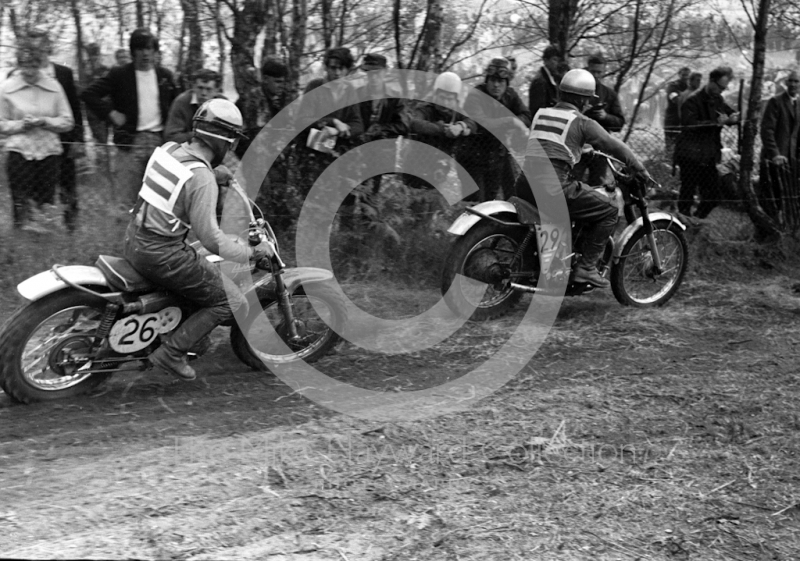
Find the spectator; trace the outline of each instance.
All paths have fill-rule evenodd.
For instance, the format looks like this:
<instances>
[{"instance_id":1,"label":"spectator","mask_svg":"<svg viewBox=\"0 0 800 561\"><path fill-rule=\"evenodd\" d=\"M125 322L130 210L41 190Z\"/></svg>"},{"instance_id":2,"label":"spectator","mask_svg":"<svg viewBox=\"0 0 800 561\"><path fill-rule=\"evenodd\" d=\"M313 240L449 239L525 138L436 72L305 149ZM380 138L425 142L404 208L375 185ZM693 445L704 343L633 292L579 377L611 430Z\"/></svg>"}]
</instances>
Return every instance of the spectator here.
<instances>
[{"instance_id":1,"label":"spectator","mask_svg":"<svg viewBox=\"0 0 800 561\"><path fill-rule=\"evenodd\" d=\"M678 112L678 99L681 93L687 90L691 71L689 67L684 67L679 70L678 79L666 85L666 91L667 104L665 112L663 124L665 137L665 152L667 157L671 158L675 149L675 143L680 132L681 119Z\"/></svg>"},{"instance_id":2,"label":"spectator","mask_svg":"<svg viewBox=\"0 0 800 561\"><path fill-rule=\"evenodd\" d=\"M795 71L791 71L786 82L786 91L769 99L766 106L761 124L761 134L762 144L760 168L759 198L766 213L774 219L779 220L779 212L782 208L782 190L787 187L796 185L798 173L797 165L798 131L800 127L800 108L798 108L798 90L800 90L800 75Z\"/></svg>"},{"instance_id":3,"label":"spectator","mask_svg":"<svg viewBox=\"0 0 800 561\"><path fill-rule=\"evenodd\" d=\"M596 92L586 115L597 122L608 132L620 132L625 124L625 119L617 93L602 82L606 72L607 63L604 57L599 53L590 56L587 61L587 70L596 80ZM607 176L607 163L601 158L591 159L589 166L588 184L594 186L603 184Z\"/></svg>"},{"instance_id":4,"label":"spectator","mask_svg":"<svg viewBox=\"0 0 800 561\"><path fill-rule=\"evenodd\" d=\"M202 69L194 74L192 89L186 91L176 97L170 108L164 131L164 137L166 141L173 141L177 143L182 143L191 139L193 127L193 118L200 105L213 98L222 98L221 91L222 78L220 74L212 70Z\"/></svg>"},{"instance_id":5,"label":"spectator","mask_svg":"<svg viewBox=\"0 0 800 561\"><path fill-rule=\"evenodd\" d=\"M359 101L358 107L365 131L363 138L365 142L381 139L395 138L407 134L408 126L405 104L401 97L383 97L388 95L386 79L387 58L377 53L367 53L360 68L366 73L367 84L356 90L356 97ZM381 177L377 175L372 182L373 192L377 193L380 189ZM394 157L393 151L390 157Z\"/></svg>"},{"instance_id":6,"label":"spectator","mask_svg":"<svg viewBox=\"0 0 800 561\"><path fill-rule=\"evenodd\" d=\"M92 83L101 78L108 72L109 68L102 64L102 56L100 46L96 43L92 43L86 46L86 51L88 59L88 67L85 75L87 82L81 85L84 89ZM87 119L94 139L99 145L104 145L108 144L109 125L108 121L99 118L90 110L87 114ZM101 149L105 153L105 150Z\"/></svg>"},{"instance_id":7,"label":"spectator","mask_svg":"<svg viewBox=\"0 0 800 561\"><path fill-rule=\"evenodd\" d=\"M540 108L551 107L555 105L558 99L558 85L562 76L565 72L566 62L559 48L552 44L545 48L542 56L543 64L539 72L533 79L530 85L529 96L529 110L533 116Z\"/></svg>"},{"instance_id":8,"label":"spectator","mask_svg":"<svg viewBox=\"0 0 800 561\"><path fill-rule=\"evenodd\" d=\"M33 47L40 51L42 58L42 71L45 75L58 81L66 95L70 106L73 118L73 128L60 135L63 150L61 156L59 181L61 189L59 194L61 201L65 206L64 215L65 224L70 232L74 232L77 225L78 203L76 169L75 159L81 155L83 150L83 119L80 101L75 85L73 73L69 67L53 63L49 60L53 50L48 31L41 29L35 28L27 32L26 37Z\"/></svg>"},{"instance_id":9,"label":"spectator","mask_svg":"<svg viewBox=\"0 0 800 561\"><path fill-rule=\"evenodd\" d=\"M702 74L699 72L692 72L689 78L688 87L678 96L677 101L678 114L680 118L681 111L680 110L682 105L690 95L691 95L699 89L702 83Z\"/></svg>"},{"instance_id":10,"label":"spectator","mask_svg":"<svg viewBox=\"0 0 800 561\"><path fill-rule=\"evenodd\" d=\"M256 198L256 204L264 211L273 227L280 231L289 228L297 216L298 209L293 199L294 191L290 185L288 156L291 148L278 147L281 151L268 171ZM260 86L264 101L259 107L255 122L245 122L244 136L236 149L237 157L242 158L263 128L284 108L288 101L287 82L289 70L283 62L275 58L267 58L262 62ZM270 137L263 137L256 148L260 152L267 152L273 150Z\"/></svg>"},{"instance_id":11,"label":"spectator","mask_svg":"<svg viewBox=\"0 0 800 561\"><path fill-rule=\"evenodd\" d=\"M55 197L55 189L59 178L63 149L58 133L66 133L74 128L73 114L64 90L56 80L42 72L42 65L46 56L30 44L23 43L17 52L17 70L0 87L0 134L5 136L5 149L8 153L7 160L7 174L13 203L13 227L18 228L37 228L36 223L29 224L30 215L29 202L36 204L35 215L44 210L44 205L53 205Z\"/></svg>"},{"instance_id":12,"label":"spectator","mask_svg":"<svg viewBox=\"0 0 800 561\"><path fill-rule=\"evenodd\" d=\"M481 202L512 195L517 173L517 165L503 141L511 134L521 134L526 138L531 122L531 113L518 94L509 84L513 77L509 61L503 58L496 58L491 60L486 69L484 82L469 91L464 104L464 113L475 119L484 118L483 123L489 125L489 131L481 124L476 124L476 133L463 140L458 151L458 160L464 169L458 168L461 185L465 184L465 173L472 177L479 189L477 196Z\"/></svg>"},{"instance_id":13,"label":"spectator","mask_svg":"<svg viewBox=\"0 0 800 561\"><path fill-rule=\"evenodd\" d=\"M409 122L409 130L416 139L435 148L451 156L455 153L458 141L462 138L468 136L477 130L476 124L460 112L459 101L462 85L460 77L452 72L446 72L437 76L433 86L431 101L418 104L412 112ZM414 162L422 174L430 178L427 182L436 185L442 184L449 173L451 162L437 158L428 150L423 150L417 145L412 145L410 153L405 156L406 161ZM418 177L411 186L423 186Z\"/></svg>"},{"instance_id":14,"label":"spectator","mask_svg":"<svg viewBox=\"0 0 800 561\"><path fill-rule=\"evenodd\" d=\"M171 72L160 66L155 66L155 54L158 44L156 38L146 28L137 28L131 35L129 44L133 62L112 68L106 75L93 83L83 92L82 97L88 108L100 118L107 118L115 125L114 142L119 149L117 156L116 183L121 202L132 205L136 200L146 166L151 154L162 142L163 131L169 108L175 97L175 88ZM110 96L110 105L103 99Z\"/></svg>"},{"instance_id":15,"label":"spectator","mask_svg":"<svg viewBox=\"0 0 800 561\"><path fill-rule=\"evenodd\" d=\"M282 62L273 58L266 58L263 63L261 69L261 88L265 102L259 109L255 122L245 123L245 136L239 144L234 153L241 159L253 140L268 122L284 108L287 103L287 87L286 80L288 76L288 67ZM241 108L237 99L237 107Z\"/></svg>"},{"instance_id":16,"label":"spectator","mask_svg":"<svg viewBox=\"0 0 800 561\"><path fill-rule=\"evenodd\" d=\"M620 132L625 124L625 119L617 93L611 88L605 85L602 81L605 76L607 64L605 58L598 53L588 58L586 69L594 76L597 85L596 96L593 100L590 109L586 112L587 116L598 122L607 132Z\"/></svg>"},{"instance_id":17,"label":"spectator","mask_svg":"<svg viewBox=\"0 0 800 561\"><path fill-rule=\"evenodd\" d=\"M716 165L721 161L721 130L723 126L737 124L740 115L724 101L721 94L727 87L734 74L730 67L722 66L710 71L708 84L686 99L681 108L681 133L675 147L675 158L680 170L681 187L679 196L678 207L679 212L690 217L696 191L699 195L700 201L695 213L697 218L705 218L719 203L720 190Z\"/></svg>"},{"instance_id":18,"label":"spectator","mask_svg":"<svg viewBox=\"0 0 800 561\"><path fill-rule=\"evenodd\" d=\"M341 46L328 51L325 56L324 63L326 75L323 83L302 97L296 120L304 124L310 117L315 119L298 137L298 145L300 153L300 172L303 179L302 193L307 195L317 177L337 156L332 153L323 153L306 146L311 128L321 131L326 130L336 136L335 152L346 150L363 134L363 124L356 103L355 91L350 82L343 80L355 63L350 50ZM345 103L343 108L331 112L329 108L336 103Z\"/></svg>"},{"instance_id":19,"label":"spectator","mask_svg":"<svg viewBox=\"0 0 800 561\"><path fill-rule=\"evenodd\" d=\"M129 50L123 49L125 48L120 48L115 51L115 58L116 66L124 66L132 62L131 57Z\"/></svg>"}]
</instances>

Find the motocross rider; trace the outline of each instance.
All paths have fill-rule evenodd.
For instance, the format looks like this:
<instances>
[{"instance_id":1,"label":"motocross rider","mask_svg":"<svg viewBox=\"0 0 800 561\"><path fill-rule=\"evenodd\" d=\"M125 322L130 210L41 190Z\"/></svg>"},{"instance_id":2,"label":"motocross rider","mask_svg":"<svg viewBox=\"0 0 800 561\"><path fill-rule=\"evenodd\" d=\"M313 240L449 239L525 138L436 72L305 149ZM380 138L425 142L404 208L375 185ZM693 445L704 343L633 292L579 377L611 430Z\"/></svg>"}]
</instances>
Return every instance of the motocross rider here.
<instances>
[{"instance_id":1,"label":"motocross rider","mask_svg":"<svg viewBox=\"0 0 800 561\"><path fill-rule=\"evenodd\" d=\"M585 227L581 236L582 247L576 249L581 254L574 271L573 282L586 283L606 289L611 283L598 272L596 267L607 240L614 230L618 219L618 209L608 197L574 178L572 170L580 159L585 144L614 156L644 177L651 177L626 144L609 135L595 120L583 115L595 95L595 78L585 69L573 69L566 73L560 82L558 103L553 107L540 109L534 115L525 158L525 173L520 175L516 187L517 195L535 204L526 175L536 180L537 185L541 185L548 196L558 196L562 190L571 219L582 222ZM560 185L552 185L552 175L544 172L546 162L542 162L542 150L552 167Z\"/></svg>"},{"instance_id":2,"label":"motocross rider","mask_svg":"<svg viewBox=\"0 0 800 561\"><path fill-rule=\"evenodd\" d=\"M224 234L220 228L216 213L221 186L230 182L231 174L221 163L228 152L234 149L242 135L243 121L239 110L231 101L214 98L200 105L193 118L192 138L181 145L169 141L155 151L148 164L133 217L126 231L125 257L138 272L153 282L203 307L189 317L148 357L151 364L184 380L193 380L196 376L186 357L215 327L232 318L235 311L242 308L245 313L247 304L242 293L233 281L221 273L218 267L199 255L186 241L190 228L204 248L228 260L243 263L272 255L271 248L265 243L251 248L246 241Z\"/></svg>"}]
</instances>

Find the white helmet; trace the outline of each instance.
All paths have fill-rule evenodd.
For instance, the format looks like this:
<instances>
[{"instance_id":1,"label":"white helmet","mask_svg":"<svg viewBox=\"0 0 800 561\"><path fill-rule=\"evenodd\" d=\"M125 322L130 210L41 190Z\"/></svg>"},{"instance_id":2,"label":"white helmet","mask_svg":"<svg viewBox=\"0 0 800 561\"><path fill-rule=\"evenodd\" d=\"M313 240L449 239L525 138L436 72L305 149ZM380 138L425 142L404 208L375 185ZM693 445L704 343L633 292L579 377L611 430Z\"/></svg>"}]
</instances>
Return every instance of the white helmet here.
<instances>
[{"instance_id":1,"label":"white helmet","mask_svg":"<svg viewBox=\"0 0 800 561\"><path fill-rule=\"evenodd\" d=\"M436 77L433 86L434 92L439 90L460 95L462 86L461 78L453 72L444 72Z\"/></svg>"},{"instance_id":2,"label":"white helmet","mask_svg":"<svg viewBox=\"0 0 800 561\"><path fill-rule=\"evenodd\" d=\"M235 147L236 143L243 135L243 119L241 113L234 103L225 99L214 98L203 103L197 110L193 118L193 133L201 138L213 151L217 160L221 161L227 152Z\"/></svg>"},{"instance_id":3,"label":"white helmet","mask_svg":"<svg viewBox=\"0 0 800 561\"><path fill-rule=\"evenodd\" d=\"M577 95L588 97L592 97L595 95L596 85L595 79L591 73L584 69L574 69L567 72L562 79L559 85L560 91Z\"/></svg>"}]
</instances>

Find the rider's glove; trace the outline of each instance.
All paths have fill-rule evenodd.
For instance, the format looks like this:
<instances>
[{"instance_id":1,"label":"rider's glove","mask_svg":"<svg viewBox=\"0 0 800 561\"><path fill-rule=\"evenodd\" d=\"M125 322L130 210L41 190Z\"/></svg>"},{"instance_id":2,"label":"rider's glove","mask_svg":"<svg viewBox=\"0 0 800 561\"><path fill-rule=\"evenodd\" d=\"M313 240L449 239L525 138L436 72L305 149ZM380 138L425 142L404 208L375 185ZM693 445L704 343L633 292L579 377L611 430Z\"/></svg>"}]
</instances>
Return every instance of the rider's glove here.
<instances>
[{"instance_id":1,"label":"rider's glove","mask_svg":"<svg viewBox=\"0 0 800 561\"><path fill-rule=\"evenodd\" d=\"M646 169L642 169L635 172L635 178L643 183L641 184L647 185L655 182L652 177Z\"/></svg>"},{"instance_id":2,"label":"rider's glove","mask_svg":"<svg viewBox=\"0 0 800 561\"><path fill-rule=\"evenodd\" d=\"M216 183L219 185L226 186L230 183L233 178L233 174L225 165L220 165L213 170L215 177Z\"/></svg>"},{"instance_id":3,"label":"rider's glove","mask_svg":"<svg viewBox=\"0 0 800 561\"><path fill-rule=\"evenodd\" d=\"M252 251L250 259L257 262L265 258L269 258L273 257L275 253L274 248L271 242L267 241L263 241L252 248Z\"/></svg>"}]
</instances>

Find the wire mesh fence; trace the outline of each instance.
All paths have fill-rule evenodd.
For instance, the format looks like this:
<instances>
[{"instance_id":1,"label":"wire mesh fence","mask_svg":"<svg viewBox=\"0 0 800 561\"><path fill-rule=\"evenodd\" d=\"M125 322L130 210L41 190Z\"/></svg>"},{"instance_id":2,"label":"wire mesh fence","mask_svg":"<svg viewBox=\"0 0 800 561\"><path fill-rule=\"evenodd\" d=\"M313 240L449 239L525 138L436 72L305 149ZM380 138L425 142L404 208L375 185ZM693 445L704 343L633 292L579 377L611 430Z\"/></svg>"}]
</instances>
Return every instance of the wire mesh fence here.
<instances>
[{"instance_id":1,"label":"wire mesh fence","mask_svg":"<svg viewBox=\"0 0 800 561\"><path fill-rule=\"evenodd\" d=\"M12 233L15 228L69 233L77 230L91 232L110 220L120 222L117 229L120 239L137 189L131 192L129 184L139 185L151 147L117 146L91 140L70 147L66 157L56 158L55 165L31 161L20 167L18 156L0 150L0 232ZM753 228L737 190L738 172L738 135L735 126L722 129L722 146L719 165L700 167L676 160L667 152L663 131L656 128L636 128L626 142L662 186L654 205L674 212L699 214L710 237L725 240L747 240L753 236ZM442 224L432 225L434 221L452 217L453 208L433 189L432 184L446 179L458 188L465 178L456 172L455 160L432 157L430 152L415 150L406 137L394 139L395 147L388 156L397 170L422 171L428 182L407 173L389 174L363 182L349 181L352 192L340 211L340 216L356 217L362 225L395 236L398 226L422 226L442 230ZM316 157L303 146L289 145L267 173L256 200L278 231L291 231L314 181L334 157ZM771 167L763 188L757 189L762 206L788 231L796 231L800 222L797 176L788 169ZM459 161L467 173L476 173L476 160L488 174L483 181L495 184L490 194L502 199L514 191L508 185L519 172L519 166L507 155L486 154L486 162L476 158L473 150L471 162ZM138 176L125 160L139 160ZM74 176L75 188L68 187L70 173ZM238 158L225 162L235 170ZM458 156L458 149L455 143L452 153Z\"/></svg>"}]
</instances>

